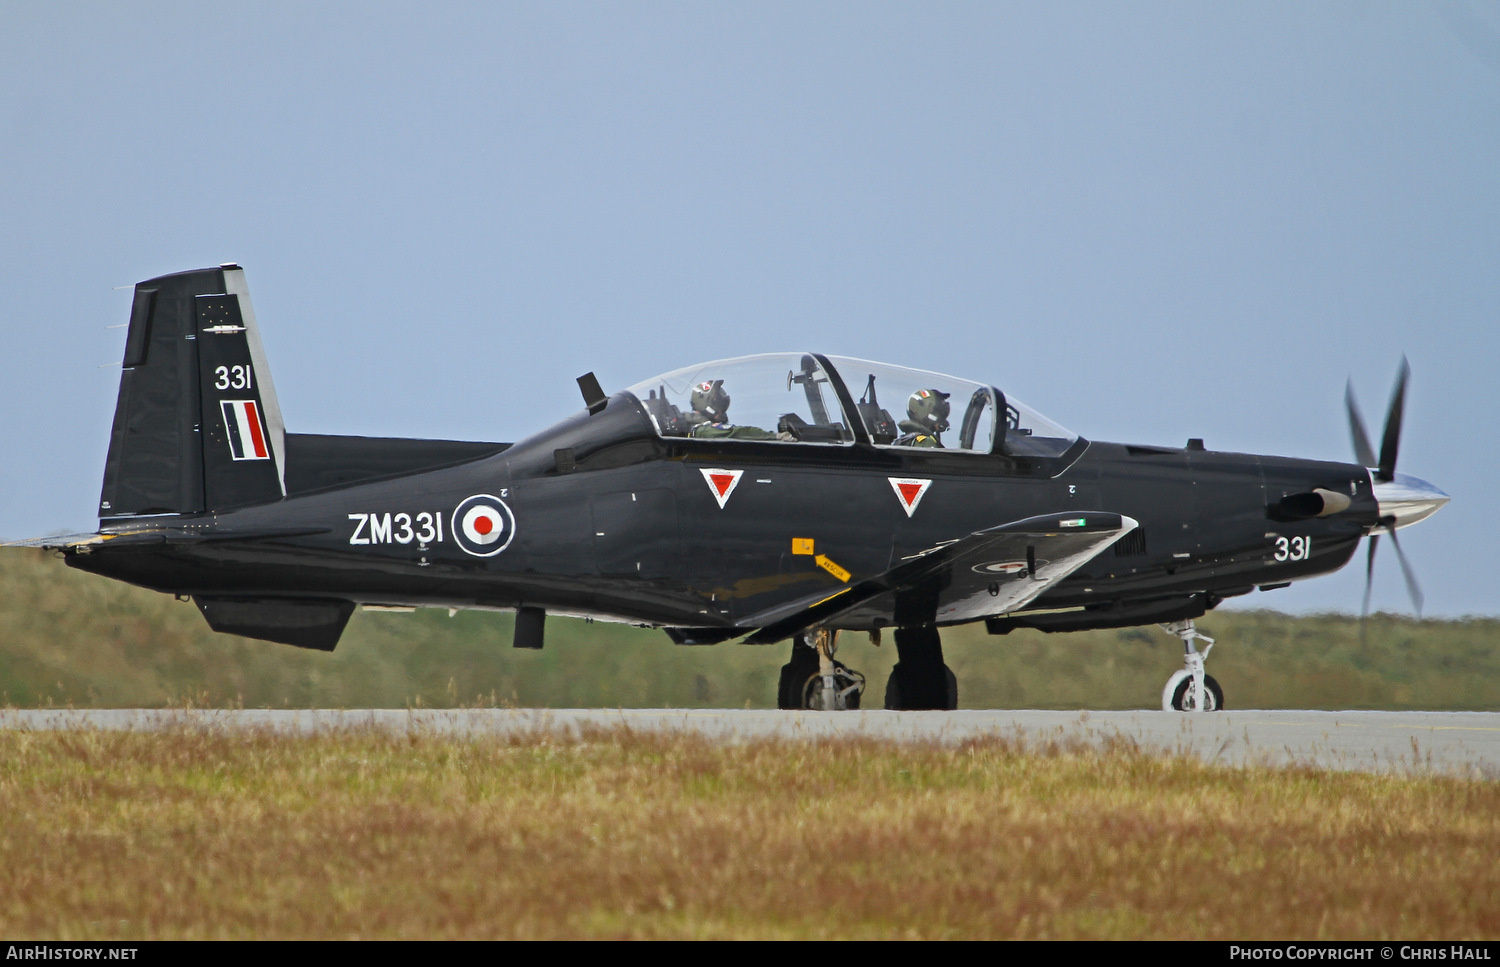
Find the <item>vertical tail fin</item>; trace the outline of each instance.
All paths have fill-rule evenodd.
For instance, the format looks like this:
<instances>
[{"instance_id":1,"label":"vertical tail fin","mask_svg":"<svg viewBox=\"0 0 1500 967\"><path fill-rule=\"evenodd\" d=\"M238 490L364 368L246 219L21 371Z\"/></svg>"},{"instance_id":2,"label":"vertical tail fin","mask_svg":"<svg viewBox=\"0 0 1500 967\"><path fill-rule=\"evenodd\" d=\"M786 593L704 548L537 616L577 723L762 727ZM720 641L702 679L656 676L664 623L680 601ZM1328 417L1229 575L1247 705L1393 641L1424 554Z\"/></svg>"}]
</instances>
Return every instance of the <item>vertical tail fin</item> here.
<instances>
[{"instance_id":1,"label":"vertical tail fin","mask_svg":"<svg viewBox=\"0 0 1500 967\"><path fill-rule=\"evenodd\" d=\"M274 500L285 495L285 430L241 268L226 264L218 268L179 273L142 282L136 286L100 507L100 518L168 514L190 514Z\"/></svg>"}]
</instances>

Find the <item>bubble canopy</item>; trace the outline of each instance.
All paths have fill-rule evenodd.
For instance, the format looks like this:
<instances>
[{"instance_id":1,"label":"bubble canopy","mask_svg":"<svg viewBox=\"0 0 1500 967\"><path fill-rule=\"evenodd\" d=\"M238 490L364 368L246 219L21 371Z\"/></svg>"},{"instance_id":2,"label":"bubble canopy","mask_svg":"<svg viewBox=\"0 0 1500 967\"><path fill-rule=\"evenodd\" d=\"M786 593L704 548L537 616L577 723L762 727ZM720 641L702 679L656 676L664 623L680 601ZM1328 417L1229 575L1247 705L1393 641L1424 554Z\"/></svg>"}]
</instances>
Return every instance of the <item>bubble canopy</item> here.
<instances>
[{"instance_id":1,"label":"bubble canopy","mask_svg":"<svg viewBox=\"0 0 1500 967\"><path fill-rule=\"evenodd\" d=\"M1076 443L1078 436L990 385L937 373L847 357L792 353L774 353L715 360L678 369L627 388L640 401L662 437L713 439L847 446L865 440L878 447L914 447L1032 457L1057 457Z\"/></svg>"}]
</instances>

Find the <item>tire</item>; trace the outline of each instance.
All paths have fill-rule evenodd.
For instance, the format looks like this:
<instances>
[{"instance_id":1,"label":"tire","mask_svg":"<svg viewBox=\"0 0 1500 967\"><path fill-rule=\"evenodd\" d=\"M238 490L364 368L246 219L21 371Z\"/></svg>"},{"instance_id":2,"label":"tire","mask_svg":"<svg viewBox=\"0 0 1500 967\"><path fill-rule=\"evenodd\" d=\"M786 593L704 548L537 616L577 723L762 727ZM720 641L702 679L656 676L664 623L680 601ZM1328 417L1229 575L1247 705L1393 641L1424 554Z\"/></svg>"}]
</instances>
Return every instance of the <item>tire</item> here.
<instances>
[{"instance_id":1,"label":"tire","mask_svg":"<svg viewBox=\"0 0 1500 967\"><path fill-rule=\"evenodd\" d=\"M803 708L803 697L809 676L817 673L817 664L813 661L810 670L807 663L799 662L789 662L781 667L778 688L778 708L784 710L798 710Z\"/></svg>"},{"instance_id":2,"label":"tire","mask_svg":"<svg viewBox=\"0 0 1500 967\"><path fill-rule=\"evenodd\" d=\"M1194 711L1193 696L1193 679L1191 675L1185 675L1176 685L1170 703L1173 711ZM1205 675L1204 684L1206 711L1218 711L1225 709L1222 689L1217 681L1211 676Z\"/></svg>"},{"instance_id":3,"label":"tire","mask_svg":"<svg viewBox=\"0 0 1500 967\"><path fill-rule=\"evenodd\" d=\"M777 707L782 710L799 710L805 707L803 703L808 678L820 670L818 652L809 644L805 635L798 635L793 640L788 662L780 668Z\"/></svg>"},{"instance_id":4,"label":"tire","mask_svg":"<svg viewBox=\"0 0 1500 967\"><path fill-rule=\"evenodd\" d=\"M957 676L944 664L936 665L899 662L893 668L886 687L884 707L888 710L957 710Z\"/></svg>"}]
</instances>

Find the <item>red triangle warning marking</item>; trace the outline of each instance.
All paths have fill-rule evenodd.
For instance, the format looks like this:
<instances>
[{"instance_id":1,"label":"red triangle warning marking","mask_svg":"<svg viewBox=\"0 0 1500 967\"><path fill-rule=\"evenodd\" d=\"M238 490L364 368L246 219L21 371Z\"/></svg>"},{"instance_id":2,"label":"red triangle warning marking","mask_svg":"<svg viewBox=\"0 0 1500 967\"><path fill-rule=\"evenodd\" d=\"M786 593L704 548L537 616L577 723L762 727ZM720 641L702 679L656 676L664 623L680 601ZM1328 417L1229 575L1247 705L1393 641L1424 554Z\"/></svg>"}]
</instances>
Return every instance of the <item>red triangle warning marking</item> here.
<instances>
[{"instance_id":1,"label":"red triangle warning marking","mask_svg":"<svg viewBox=\"0 0 1500 967\"><path fill-rule=\"evenodd\" d=\"M907 478L893 478L888 478L899 501L909 517L912 516L925 493L932 483L931 479Z\"/></svg>"},{"instance_id":2,"label":"red triangle warning marking","mask_svg":"<svg viewBox=\"0 0 1500 967\"><path fill-rule=\"evenodd\" d=\"M729 498L735 489L743 474L743 470L713 469L705 468L700 471L710 488L720 508L724 508Z\"/></svg>"}]
</instances>

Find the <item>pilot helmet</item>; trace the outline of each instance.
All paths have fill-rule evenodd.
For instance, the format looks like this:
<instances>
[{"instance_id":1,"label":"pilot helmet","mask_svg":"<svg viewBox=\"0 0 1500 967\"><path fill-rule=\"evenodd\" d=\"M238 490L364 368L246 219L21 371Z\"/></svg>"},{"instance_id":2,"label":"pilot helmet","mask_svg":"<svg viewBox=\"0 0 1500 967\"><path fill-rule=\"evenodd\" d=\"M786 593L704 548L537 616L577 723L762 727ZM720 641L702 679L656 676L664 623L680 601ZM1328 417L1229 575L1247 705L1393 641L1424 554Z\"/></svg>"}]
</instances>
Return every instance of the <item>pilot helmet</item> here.
<instances>
[{"instance_id":1,"label":"pilot helmet","mask_svg":"<svg viewBox=\"0 0 1500 967\"><path fill-rule=\"evenodd\" d=\"M949 428L947 418L950 412L950 405L948 399L951 394L941 392L935 389L921 389L912 394L909 400L907 409L909 419L924 426L933 433L941 433Z\"/></svg>"},{"instance_id":2,"label":"pilot helmet","mask_svg":"<svg viewBox=\"0 0 1500 967\"><path fill-rule=\"evenodd\" d=\"M722 386L723 380L715 380L711 382L706 381L695 385L690 398L690 404L693 410L707 416L714 422L727 422L727 411L731 398Z\"/></svg>"}]
</instances>

